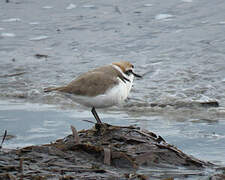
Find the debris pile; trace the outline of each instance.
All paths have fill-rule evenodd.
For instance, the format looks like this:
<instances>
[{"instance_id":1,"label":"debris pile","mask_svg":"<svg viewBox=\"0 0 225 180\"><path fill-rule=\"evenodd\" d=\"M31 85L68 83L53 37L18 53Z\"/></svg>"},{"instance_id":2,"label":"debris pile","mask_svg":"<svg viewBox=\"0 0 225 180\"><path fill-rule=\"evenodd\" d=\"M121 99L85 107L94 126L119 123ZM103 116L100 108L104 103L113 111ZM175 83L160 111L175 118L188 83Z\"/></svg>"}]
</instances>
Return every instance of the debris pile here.
<instances>
[{"instance_id":1,"label":"debris pile","mask_svg":"<svg viewBox=\"0 0 225 180\"><path fill-rule=\"evenodd\" d=\"M11 180L19 178L28 179L50 179L54 178L61 179L113 179L117 178L132 179L146 179L153 176L151 173L147 174L141 174L137 172L140 167L155 168L162 168L167 169L173 167L193 169L203 169L201 168L212 166L211 163L202 161L187 155L174 146L167 143L162 137L150 132L136 127L130 126L124 127L105 124L101 125L97 124L92 129L84 130L77 132L75 128L71 127L73 134L58 140L56 142L39 146L31 146L20 149L7 151L3 149L0 153L0 179L9 179Z\"/></svg>"}]
</instances>

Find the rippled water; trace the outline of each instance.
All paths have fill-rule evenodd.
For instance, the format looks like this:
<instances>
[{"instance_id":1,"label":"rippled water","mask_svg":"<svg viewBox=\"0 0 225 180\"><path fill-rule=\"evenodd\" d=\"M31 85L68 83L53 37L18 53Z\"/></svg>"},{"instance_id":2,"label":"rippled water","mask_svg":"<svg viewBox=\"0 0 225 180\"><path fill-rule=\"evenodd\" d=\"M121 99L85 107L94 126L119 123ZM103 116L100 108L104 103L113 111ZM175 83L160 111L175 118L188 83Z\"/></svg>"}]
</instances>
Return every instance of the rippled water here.
<instances>
[{"instance_id":1,"label":"rippled water","mask_svg":"<svg viewBox=\"0 0 225 180\"><path fill-rule=\"evenodd\" d=\"M0 2L0 131L3 135L4 128L17 137L7 142L5 146L14 147L35 144L47 143L70 133L69 125L73 124L79 129L91 127L91 123L85 123L82 119L93 120L91 113L84 108L59 94L55 93L43 94L43 87L64 85L83 72L95 67L115 61L126 60L131 61L135 66L137 72L144 75L143 79L135 81L130 98L123 106L100 110L100 114L104 121L114 124L136 124L161 135L169 142L186 152L204 160L207 160L225 165L225 148L224 144L225 134L225 15L225 1L219 0L216 3L210 0L167 0L113 1L78 1L74 2L57 0L37 1L13 1L9 3ZM199 102L218 101L220 107L202 107Z\"/></svg>"}]
</instances>

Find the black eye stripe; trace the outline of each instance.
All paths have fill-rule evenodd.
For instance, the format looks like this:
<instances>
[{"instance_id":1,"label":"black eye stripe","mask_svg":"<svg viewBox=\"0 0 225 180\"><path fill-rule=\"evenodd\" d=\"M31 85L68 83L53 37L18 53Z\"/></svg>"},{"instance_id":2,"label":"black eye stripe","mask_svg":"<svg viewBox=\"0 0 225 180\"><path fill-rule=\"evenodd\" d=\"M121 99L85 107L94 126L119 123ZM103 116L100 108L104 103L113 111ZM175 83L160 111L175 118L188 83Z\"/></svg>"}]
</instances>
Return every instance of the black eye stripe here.
<instances>
[{"instance_id":1,"label":"black eye stripe","mask_svg":"<svg viewBox=\"0 0 225 180\"><path fill-rule=\"evenodd\" d=\"M125 74L130 75L133 71L130 69L126 71Z\"/></svg>"}]
</instances>

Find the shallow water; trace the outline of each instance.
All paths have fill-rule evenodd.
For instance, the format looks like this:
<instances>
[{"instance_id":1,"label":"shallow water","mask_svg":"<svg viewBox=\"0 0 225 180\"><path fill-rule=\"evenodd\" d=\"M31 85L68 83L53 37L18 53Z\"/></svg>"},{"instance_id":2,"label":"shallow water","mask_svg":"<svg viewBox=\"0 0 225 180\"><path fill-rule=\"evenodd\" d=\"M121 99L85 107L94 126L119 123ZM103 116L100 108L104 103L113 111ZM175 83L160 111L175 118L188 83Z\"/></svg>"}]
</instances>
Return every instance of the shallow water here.
<instances>
[{"instance_id":1,"label":"shallow water","mask_svg":"<svg viewBox=\"0 0 225 180\"><path fill-rule=\"evenodd\" d=\"M57 93L43 94L43 87L64 85L83 72L103 64L108 64L113 61L128 60L134 64L137 72L144 75L144 79L136 80L129 100L122 106L99 111L105 122L122 125L135 124L159 134L168 141L184 151L201 159L225 165L225 148L224 144L225 134L225 44L225 2L221 0L215 2L208 0L178 0L164 1L153 0L129 1L129 6L127 1L75 1L77 2L55 0L37 1L13 1L9 3L0 2L0 121L0 133L3 134L5 129L16 138L6 142L5 147L18 147L34 144L47 143L70 133L71 123L79 129L91 127L92 124L82 121L84 119L93 120L90 112L86 109ZM195 104L208 101L218 101L220 106L207 108L201 107ZM168 105L164 107L151 106L151 104ZM48 55L40 58L37 54Z\"/></svg>"}]
</instances>

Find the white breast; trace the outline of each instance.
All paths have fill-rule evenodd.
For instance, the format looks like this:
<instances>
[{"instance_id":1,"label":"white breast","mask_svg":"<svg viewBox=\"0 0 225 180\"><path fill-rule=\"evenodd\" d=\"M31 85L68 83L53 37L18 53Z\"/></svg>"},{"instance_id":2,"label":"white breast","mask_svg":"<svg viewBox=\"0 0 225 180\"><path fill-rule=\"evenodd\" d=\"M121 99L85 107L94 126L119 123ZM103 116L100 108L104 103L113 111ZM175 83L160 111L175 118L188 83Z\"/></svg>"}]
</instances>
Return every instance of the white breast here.
<instances>
[{"instance_id":1,"label":"white breast","mask_svg":"<svg viewBox=\"0 0 225 180\"><path fill-rule=\"evenodd\" d=\"M114 103L114 105L117 104L121 104L128 96L132 86L132 82L126 82L126 83L119 78L118 79L119 83L117 84L119 85L117 85L111 89L107 91L106 95L109 97L110 101Z\"/></svg>"},{"instance_id":2,"label":"white breast","mask_svg":"<svg viewBox=\"0 0 225 180\"><path fill-rule=\"evenodd\" d=\"M133 75L127 76L127 75L123 73L123 74L126 78L130 80L130 82L128 81L125 82L120 79L119 77L117 78L119 82L117 85L110 89L109 89L103 94L92 97L84 96L70 95L70 99L71 98L75 101L83 105L88 107L103 108L113 106L119 104L121 104L128 96L133 84Z\"/></svg>"}]
</instances>

